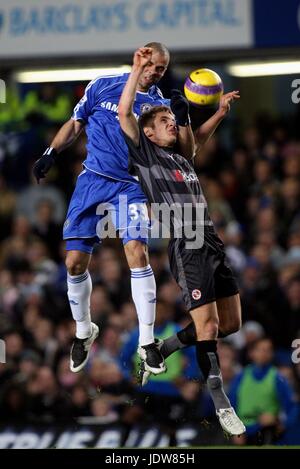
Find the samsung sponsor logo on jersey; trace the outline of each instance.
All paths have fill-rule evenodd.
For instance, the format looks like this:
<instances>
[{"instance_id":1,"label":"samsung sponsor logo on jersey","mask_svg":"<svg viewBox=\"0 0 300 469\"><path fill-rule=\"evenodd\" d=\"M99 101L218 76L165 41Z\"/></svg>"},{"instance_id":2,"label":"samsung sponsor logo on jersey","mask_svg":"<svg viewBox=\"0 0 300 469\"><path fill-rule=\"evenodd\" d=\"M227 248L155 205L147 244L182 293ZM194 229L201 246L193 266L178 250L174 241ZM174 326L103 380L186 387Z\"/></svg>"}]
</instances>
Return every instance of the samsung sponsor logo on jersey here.
<instances>
[{"instance_id":1,"label":"samsung sponsor logo on jersey","mask_svg":"<svg viewBox=\"0 0 300 469\"><path fill-rule=\"evenodd\" d=\"M103 108L107 110L115 113L116 115L118 112L118 105L109 101L104 101L100 103L101 108ZM139 118L138 114L134 113L134 114L137 120Z\"/></svg>"},{"instance_id":2,"label":"samsung sponsor logo on jersey","mask_svg":"<svg viewBox=\"0 0 300 469\"><path fill-rule=\"evenodd\" d=\"M107 101L105 101L100 103L101 107L113 112L117 113L118 111L118 105L114 103Z\"/></svg>"}]
</instances>

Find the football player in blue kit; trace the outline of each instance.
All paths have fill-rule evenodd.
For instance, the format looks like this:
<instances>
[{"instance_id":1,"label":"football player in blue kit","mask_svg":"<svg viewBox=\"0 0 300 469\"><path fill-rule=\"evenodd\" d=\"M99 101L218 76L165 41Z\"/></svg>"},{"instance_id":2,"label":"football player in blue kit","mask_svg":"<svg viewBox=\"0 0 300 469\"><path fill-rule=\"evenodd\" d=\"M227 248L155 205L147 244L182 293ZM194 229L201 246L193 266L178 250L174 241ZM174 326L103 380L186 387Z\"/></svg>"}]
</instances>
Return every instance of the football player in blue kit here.
<instances>
[{"instance_id":1,"label":"football player in blue kit","mask_svg":"<svg viewBox=\"0 0 300 469\"><path fill-rule=\"evenodd\" d=\"M68 210L63 230L63 237L66 242L66 258L68 293L69 302L73 317L76 322L76 336L71 349L70 368L73 372L79 372L87 362L90 349L99 332L97 325L91 322L90 309L90 298L92 290L92 284L88 269L94 245L101 240L101 220L108 211L123 241L126 258L131 271L131 285L132 297L136 307L139 324L139 349L148 371L157 374L166 371L164 360L154 341L153 330L155 318L156 288L155 279L149 261L147 249L147 238L148 220L146 198L136 178L128 174L128 150L119 126L118 115L118 104L129 73L119 75L99 77L89 83L82 98L74 109L72 117L60 129L47 149L34 165L33 171L38 183L46 175L63 150L74 142L84 128L87 136L87 155L83 165L83 170L78 177ZM148 105L170 104L169 100L164 99L156 84L164 74L169 64L169 51L162 43L153 42L146 45L153 50L152 58L140 78L134 106L134 114L138 117ZM183 126L179 133L179 143L184 154L192 150L188 147L187 128ZM122 210L119 201L119 195L126 196L126 211ZM176 105L176 95L174 101Z\"/></svg>"}]
</instances>

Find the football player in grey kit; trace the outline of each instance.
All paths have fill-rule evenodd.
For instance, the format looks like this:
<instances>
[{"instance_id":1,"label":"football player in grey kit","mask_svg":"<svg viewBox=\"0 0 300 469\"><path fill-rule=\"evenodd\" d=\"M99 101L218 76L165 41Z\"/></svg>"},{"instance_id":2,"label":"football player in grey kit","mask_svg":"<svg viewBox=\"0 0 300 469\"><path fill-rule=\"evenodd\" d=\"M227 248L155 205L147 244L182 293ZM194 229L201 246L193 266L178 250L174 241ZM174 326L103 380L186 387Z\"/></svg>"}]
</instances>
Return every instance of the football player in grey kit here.
<instances>
[{"instance_id":1,"label":"football player in grey kit","mask_svg":"<svg viewBox=\"0 0 300 469\"><path fill-rule=\"evenodd\" d=\"M173 100L172 108L175 114L166 106L154 106L140 117L137 122L132 109L140 76L151 59L152 49L147 47L138 49L134 54L133 67L120 99L118 111L121 128L129 149L129 170L137 175L141 185L150 203L164 203L170 206L182 206L183 210L179 210L170 221L170 229L169 256L171 271L182 290L185 303L194 324L188 328L189 342L195 345L198 365L207 383L222 428L231 435L239 435L245 432L245 428L232 407L224 391L217 350L218 329L222 324L220 319L225 313L224 308L219 312L219 305L225 305L225 309L236 308L235 314L240 313L238 288L225 256L223 243L218 237L209 216L205 199L192 163L175 151L178 134L178 126L189 126L188 103L185 98L178 93L177 99ZM198 203L204 205L203 239L201 244L191 248L184 230L178 235L178 226L185 228L184 209L186 202L192 207L192 227L198 229L198 221L195 215ZM223 96L222 105L228 110L229 104L240 96L234 91ZM185 338L187 330L176 336L177 340L167 352L190 344L180 341ZM164 344L157 344L162 353Z\"/></svg>"}]
</instances>

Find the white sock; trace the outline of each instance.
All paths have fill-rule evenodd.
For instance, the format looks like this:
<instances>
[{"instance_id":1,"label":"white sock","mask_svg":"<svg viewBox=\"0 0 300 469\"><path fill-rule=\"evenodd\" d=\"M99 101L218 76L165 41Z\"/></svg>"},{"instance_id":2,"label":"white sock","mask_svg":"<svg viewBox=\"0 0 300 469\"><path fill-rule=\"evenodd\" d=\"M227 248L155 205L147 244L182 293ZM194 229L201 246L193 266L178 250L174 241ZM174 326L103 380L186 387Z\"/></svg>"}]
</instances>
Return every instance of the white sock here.
<instances>
[{"instance_id":1,"label":"white sock","mask_svg":"<svg viewBox=\"0 0 300 469\"><path fill-rule=\"evenodd\" d=\"M82 274L73 276L67 275L68 292L67 292L72 313L73 318L76 322L76 338L84 339L91 336L92 331L91 327L90 304L90 298L92 290L92 282L88 270Z\"/></svg>"},{"instance_id":2,"label":"white sock","mask_svg":"<svg viewBox=\"0 0 300 469\"><path fill-rule=\"evenodd\" d=\"M154 336L153 332L154 326L156 307L156 285L155 280L151 266L147 265L146 267L138 268L131 268L131 284L132 296L136 309L139 322L139 345L147 345L154 342Z\"/></svg>"}]
</instances>

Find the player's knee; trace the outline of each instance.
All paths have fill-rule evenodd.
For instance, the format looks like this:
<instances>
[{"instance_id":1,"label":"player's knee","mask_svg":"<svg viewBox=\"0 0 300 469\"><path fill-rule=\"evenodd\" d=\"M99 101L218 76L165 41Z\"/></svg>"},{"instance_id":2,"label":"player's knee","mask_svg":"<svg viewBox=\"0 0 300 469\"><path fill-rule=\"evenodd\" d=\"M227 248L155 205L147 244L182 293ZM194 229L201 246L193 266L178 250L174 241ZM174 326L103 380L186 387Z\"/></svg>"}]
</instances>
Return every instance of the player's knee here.
<instances>
[{"instance_id":1,"label":"player's knee","mask_svg":"<svg viewBox=\"0 0 300 469\"><path fill-rule=\"evenodd\" d=\"M207 335L208 339L214 339L217 337L218 331L218 322L214 320L212 320L207 323L204 330L206 335Z\"/></svg>"},{"instance_id":2,"label":"player's knee","mask_svg":"<svg viewBox=\"0 0 300 469\"><path fill-rule=\"evenodd\" d=\"M143 267L147 266L149 262L147 250L147 246L143 243L139 241L131 240L131 241L127 242L125 246L124 247L127 260L128 263L130 268L134 268Z\"/></svg>"},{"instance_id":3,"label":"player's knee","mask_svg":"<svg viewBox=\"0 0 300 469\"><path fill-rule=\"evenodd\" d=\"M78 275L79 275L85 272L87 268L87 264L85 260L82 259L78 256L68 256L67 254L66 262L65 262L68 273L73 276Z\"/></svg>"}]
</instances>

